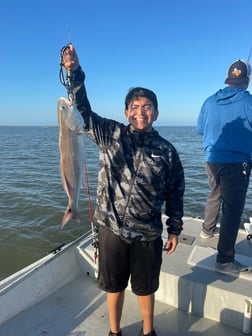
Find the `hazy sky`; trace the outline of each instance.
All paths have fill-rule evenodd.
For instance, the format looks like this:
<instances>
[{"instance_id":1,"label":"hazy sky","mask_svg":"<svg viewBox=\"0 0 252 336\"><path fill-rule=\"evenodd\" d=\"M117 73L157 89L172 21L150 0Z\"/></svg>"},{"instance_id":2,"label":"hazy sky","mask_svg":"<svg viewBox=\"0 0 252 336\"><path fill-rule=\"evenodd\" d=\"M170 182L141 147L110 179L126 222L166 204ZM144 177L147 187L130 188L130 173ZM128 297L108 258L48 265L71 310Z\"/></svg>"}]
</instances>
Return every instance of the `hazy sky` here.
<instances>
[{"instance_id":1,"label":"hazy sky","mask_svg":"<svg viewBox=\"0 0 252 336\"><path fill-rule=\"evenodd\" d=\"M10 0L1 2L0 11L0 30L1 36L0 59L1 63L0 82L0 125L57 125L57 98L66 95L66 89L60 84L59 77L60 49L69 42L70 37L78 52L81 64L86 73L86 86L93 110L106 117L125 122L124 113L124 99L130 87L143 86L154 90L159 100L159 119L155 125L195 125L200 108L205 98L224 86L224 81L229 65L238 58L247 59L252 45L252 0L124 0L78 0L70 1L46 0L40 1Z\"/></svg>"}]
</instances>

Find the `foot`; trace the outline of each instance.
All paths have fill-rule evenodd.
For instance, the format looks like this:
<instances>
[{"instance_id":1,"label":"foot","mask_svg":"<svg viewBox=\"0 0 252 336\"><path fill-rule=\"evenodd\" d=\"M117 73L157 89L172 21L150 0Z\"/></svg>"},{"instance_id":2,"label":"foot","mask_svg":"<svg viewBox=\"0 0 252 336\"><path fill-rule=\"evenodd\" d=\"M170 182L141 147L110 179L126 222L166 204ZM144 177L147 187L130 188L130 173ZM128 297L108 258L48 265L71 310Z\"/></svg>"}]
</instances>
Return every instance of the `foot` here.
<instances>
[{"instance_id":1,"label":"foot","mask_svg":"<svg viewBox=\"0 0 252 336\"><path fill-rule=\"evenodd\" d=\"M110 331L108 335L109 336L122 336L122 335L121 331L117 333L114 333Z\"/></svg>"},{"instance_id":2,"label":"foot","mask_svg":"<svg viewBox=\"0 0 252 336\"><path fill-rule=\"evenodd\" d=\"M219 236L219 228L217 227L213 229L214 230L210 232L206 232L202 230L200 233L200 238L205 239L216 237L218 234Z\"/></svg>"},{"instance_id":3,"label":"foot","mask_svg":"<svg viewBox=\"0 0 252 336\"><path fill-rule=\"evenodd\" d=\"M141 329L139 336L157 336L157 335L154 329L153 328L152 332L148 333L149 334L144 334L143 331L143 329Z\"/></svg>"},{"instance_id":4,"label":"foot","mask_svg":"<svg viewBox=\"0 0 252 336\"><path fill-rule=\"evenodd\" d=\"M238 274L242 272L246 272L250 271L248 266L243 265L240 263L234 260L234 261L226 263L220 263L216 262L215 266L216 270L225 273L229 273Z\"/></svg>"}]
</instances>

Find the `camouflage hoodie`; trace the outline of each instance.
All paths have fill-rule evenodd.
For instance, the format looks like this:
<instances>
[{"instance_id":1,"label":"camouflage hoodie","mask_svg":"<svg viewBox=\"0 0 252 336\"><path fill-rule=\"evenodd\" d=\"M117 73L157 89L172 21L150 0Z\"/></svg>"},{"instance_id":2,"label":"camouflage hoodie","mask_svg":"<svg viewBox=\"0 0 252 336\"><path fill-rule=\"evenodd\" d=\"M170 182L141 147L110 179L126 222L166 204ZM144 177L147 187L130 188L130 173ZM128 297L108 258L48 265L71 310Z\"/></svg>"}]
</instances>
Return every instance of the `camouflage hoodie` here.
<instances>
[{"instance_id":1,"label":"camouflage hoodie","mask_svg":"<svg viewBox=\"0 0 252 336\"><path fill-rule=\"evenodd\" d=\"M163 228L161 218L162 208L165 204L164 213L168 216L167 223L168 233L179 235L182 229L184 182L184 172L178 154L172 144L160 136L156 130L149 132L135 132L130 125L126 126L113 120L103 118L92 111L86 93L84 82L85 76L80 67L74 74L74 87L76 103L84 119L86 131L89 137L99 147L99 171L97 191L97 198L94 219L94 224L105 226L126 241L130 242L134 240L151 241L161 235Z\"/></svg>"}]
</instances>

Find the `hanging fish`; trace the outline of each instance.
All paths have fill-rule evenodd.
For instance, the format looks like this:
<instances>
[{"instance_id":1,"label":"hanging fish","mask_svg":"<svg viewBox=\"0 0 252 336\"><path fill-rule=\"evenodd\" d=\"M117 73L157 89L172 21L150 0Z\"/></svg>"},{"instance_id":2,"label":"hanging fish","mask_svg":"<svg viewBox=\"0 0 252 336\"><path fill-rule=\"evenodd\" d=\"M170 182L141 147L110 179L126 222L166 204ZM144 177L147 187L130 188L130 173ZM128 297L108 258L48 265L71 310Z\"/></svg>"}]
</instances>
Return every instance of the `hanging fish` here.
<instances>
[{"instance_id":1,"label":"hanging fish","mask_svg":"<svg viewBox=\"0 0 252 336\"><path fill-rule=\"evenodd\" d=\"M80 215L78 206L80 190L85 186L85 181L84 168L85 160L84 121L80 113L77 108L71 100L62 97L58 99L58 106L57 110L58 116L59 138L60 162L60 167L62 182L63 186L68 197L68 205L61 223L62 227L71 220L80 221Z\"/></svg>"}]
</instances>

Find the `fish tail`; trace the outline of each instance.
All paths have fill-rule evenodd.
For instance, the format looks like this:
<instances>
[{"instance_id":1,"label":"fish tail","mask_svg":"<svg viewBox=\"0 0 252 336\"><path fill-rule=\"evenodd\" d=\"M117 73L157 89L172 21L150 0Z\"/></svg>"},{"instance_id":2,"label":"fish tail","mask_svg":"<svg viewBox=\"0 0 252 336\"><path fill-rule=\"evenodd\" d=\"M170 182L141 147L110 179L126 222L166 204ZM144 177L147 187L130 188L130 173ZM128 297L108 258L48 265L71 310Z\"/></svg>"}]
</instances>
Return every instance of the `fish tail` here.
<instances>
[{"instance_id":1,"label":"fish tail","mask_svg":"<svg viewBox=\"0 0 252 336\"><path fill-rule=\"evenodd\" d=\"M62 220L61 225L62 229L70 220L76 220L74 221L80 222L80 214L78 210L74 210L70 208L67 208Z\"/></svg>"}]
</instances>

